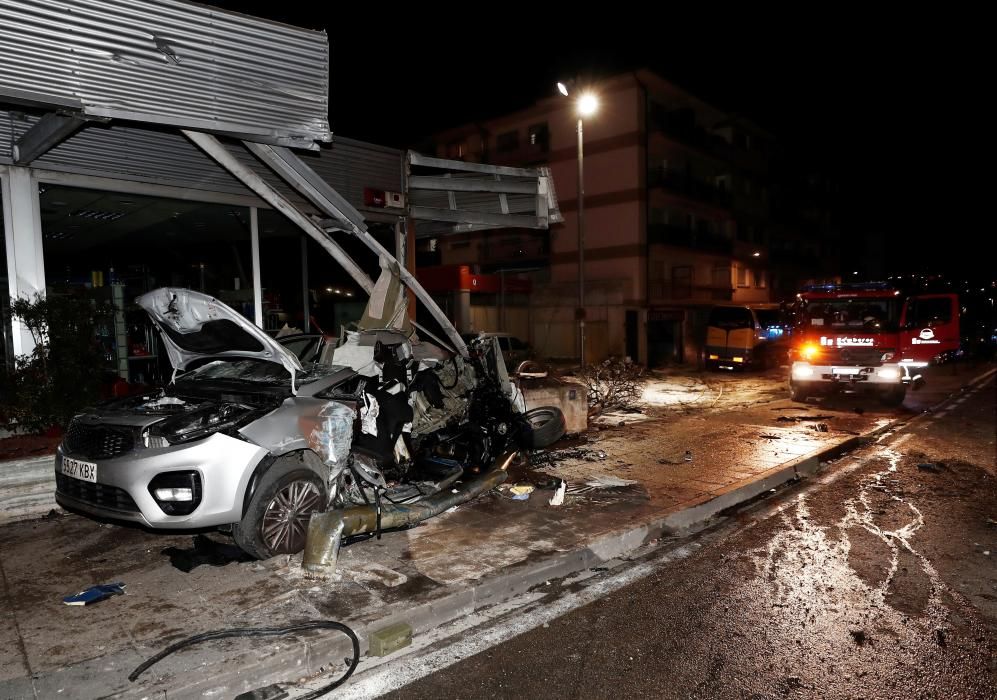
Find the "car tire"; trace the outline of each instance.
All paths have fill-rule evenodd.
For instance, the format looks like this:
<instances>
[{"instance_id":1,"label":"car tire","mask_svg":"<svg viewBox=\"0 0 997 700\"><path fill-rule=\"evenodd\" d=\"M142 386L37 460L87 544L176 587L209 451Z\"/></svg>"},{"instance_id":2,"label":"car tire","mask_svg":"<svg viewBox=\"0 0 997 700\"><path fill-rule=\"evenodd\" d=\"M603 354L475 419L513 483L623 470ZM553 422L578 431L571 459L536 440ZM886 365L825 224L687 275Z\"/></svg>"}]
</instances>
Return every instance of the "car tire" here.
<instances>
[{"instance_id":1,"label":"car tire","mask_svg":"<svg viewBox=\"0 0 997 700\"><path fill-rule=\"evenodd\" d=\"M302 460L291 458L277 462L264 473L249 503L242 520L233 527L233 538L240 548L258 559L268 559L279 554L294 554L303 550L309 521L312 513L322 510L326 504L327 492L326 484L319 474Z\"/></svg>"},{"instance_id":2,"label":"car tire","mask_svg":"<svg viewBox=\"0 0 997 700\"><path fill-rule=\"evenodd\" d=\"M789 390L790 399L795 402L805 403L809 397L809 393L803 385L790 381Z\"/></svg>"},{"instance_id":3,"label":"car tire","mask_svg":"<svg viewBox=\"0 0 997 700\"><path fill-rule=\"evenodd\" d=\"M905 385L898 387L894 387L885 391L880 394L880 401L884 406L895 407L901 406L905 398L907 389Z\"/></svg>"},{"instance_id":4,"label":"car tire","mask_svg":"<svg viewBox=\"0 0 997 700\"><path fill-rule=\"evenodd\" d=\"M528 411L522 415L522 420L525 424L523 428L524 446L530 449L537 449L549 446L558 440L566 433L566 422L562 411L556 407L540 407Z\"/></svg>"}]
</instances>

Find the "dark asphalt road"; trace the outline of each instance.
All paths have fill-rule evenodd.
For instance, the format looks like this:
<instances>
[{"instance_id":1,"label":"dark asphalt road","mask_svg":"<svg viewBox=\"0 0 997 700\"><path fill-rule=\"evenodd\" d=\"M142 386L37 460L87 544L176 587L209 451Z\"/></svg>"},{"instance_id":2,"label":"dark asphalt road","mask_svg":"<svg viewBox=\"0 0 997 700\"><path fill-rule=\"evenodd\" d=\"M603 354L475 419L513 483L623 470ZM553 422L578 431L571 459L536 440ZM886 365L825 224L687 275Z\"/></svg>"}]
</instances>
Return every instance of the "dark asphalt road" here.
<instances>
[{"instance_id":1,"label":"dark asphalt road","mask_svg":"<svg viewBox=\"0 0 997 700\"><path fill-rule=\"evenodd\" d=\"M886 441L843 459L817 485L791 489L744 513L729 537L715 537L689 558L662 565L654 574L569 614L393 692L391 698L584 697L733 698L997 698L997 484L995 462L995 392L993 377L961 402L919 420Z\"/></svg>"}]
</instances>

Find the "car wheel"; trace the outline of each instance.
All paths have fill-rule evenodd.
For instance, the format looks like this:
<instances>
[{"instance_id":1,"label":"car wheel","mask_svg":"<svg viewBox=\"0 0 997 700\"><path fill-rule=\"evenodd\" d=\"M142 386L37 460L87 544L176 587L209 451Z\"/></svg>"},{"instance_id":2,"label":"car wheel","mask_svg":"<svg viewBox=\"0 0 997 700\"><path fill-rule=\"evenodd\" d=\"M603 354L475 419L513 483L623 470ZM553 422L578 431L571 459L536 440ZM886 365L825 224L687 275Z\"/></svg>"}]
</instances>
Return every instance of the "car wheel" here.
<instances>
[{"instance_id":1,"label":"car wheel","mask_svg":"<svg viewBox=\"0 0 997 700\"><path fill-rule=\"evenodd\" d=\"M326 486L318 474L298 460L287 460L274 464L263 476L242 519L233 529L233 536L236 542L243 550L259 559L267 559L280 554L293 554L303 550L309 522L312 514L323 509L327 498Z\"/></svg>"},{"instance_id":2,"label":"car wheel","mask_svg":"<svg viewBox=\"0 0 997 700\"><path fill-rule=\"evenodd\" d=\"M524 440L525 446L531 449L537 449L549 446L562 437L566 430L566 422L562 411L555 407L541 407L530 410L523 414L522 419L526 425L524 429Z\"/></svg>"},{"instance_id":3,"label":"car wheel","mask_svg":"<svg viewBox=\"0 0 997 700\"><path fill-rule=\"evenodd\" d=\"M880 400L883 405L894 407L900 406L904 401L906 394L906 385L889 389L880 394Z\"/></svg>"},{"instance_id":4,"label":"car wheel","mask_svg":"<svg viewBox=\"0 0 997 700\"><path fill-rule=\"evenodd\" d=\"M808 392L806 390L802 385L792 382L790 382L789 389L790 399L795 402L806 402L809 396Z\"/></svg>"}]
</instances>

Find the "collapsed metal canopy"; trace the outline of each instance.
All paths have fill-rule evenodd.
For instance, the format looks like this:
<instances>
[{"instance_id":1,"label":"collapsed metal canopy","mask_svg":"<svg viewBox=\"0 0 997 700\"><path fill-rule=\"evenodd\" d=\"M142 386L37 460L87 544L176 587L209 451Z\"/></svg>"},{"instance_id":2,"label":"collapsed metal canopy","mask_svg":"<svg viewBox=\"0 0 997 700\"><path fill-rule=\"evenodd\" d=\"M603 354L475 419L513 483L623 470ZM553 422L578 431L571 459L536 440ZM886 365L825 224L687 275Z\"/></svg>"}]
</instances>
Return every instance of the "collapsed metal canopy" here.
<instances>
[{"instance_id":1,"label":"collapsed metal canopy","mask_svg":"<svg viewBox=\"0 0 997 700\"><path fill-rule=\"evenodd\" d=\"M327 35L174 0L150 0L137 4L116 0L62 0L58 7L49 0L5 0L0 7L0 102L27 105L23 113L0 110L0 162L42 171L110 177L114 181L149 182L149 171L181 176L188 186L238 194L250 192L287 216L319 244L368 292L377 286L336 240L344 234L355 237L378 256L382 273L396 276L427 308L459 353L466 354L465 344L451 322L415 278L368 231L364 216L341 194L313 167L323 160L298 158L287 146L318 150L317 141L331 141L327 118L329 56ZM549 172L447 161L409 153L409 164L442 174L415 175L408 190L425 194L417 203L390 214L443 224L446 232L503 226L543 227L560 220ZM45 290L44 271L39 261L41 232L19 241L8 261L12 297ZM210 167L175 130L191 141L219 167ZM31 279L17 277L18 262L34 267ZM232 150L212 133L242 141ZM22 183L31 184L23 168L12 168Z\"/></svg>"},{"instance_id":2,"label":"collapsed metal canopy","mask_svg":"<svg viewBox=\"0 0 997 700\"><path fill-rule=\"evenodd\" d=\"M408 180L409 214L416 222L416 237L425 238L468 231L501 228L547 229L550 224L562 221L549 168L520 168L433 158L410 151L407 156L409 173Z\"/></svg>"},{"instance_id":3,"label":"collapsed metal canopy","mask_svg":"<svg viewBox=\"0 0 997 700\"><path fill-rule=\"evenodd\" d=\"M80 124L74 117L130 120L221 133L260 142L314 149L317 141L331 140L328 118L329 49L326 34L176 0L59 0L4 0L0 5L0 99L61 112L47 119L47 131L69 131Z\"/></svg>"}]
</instances>

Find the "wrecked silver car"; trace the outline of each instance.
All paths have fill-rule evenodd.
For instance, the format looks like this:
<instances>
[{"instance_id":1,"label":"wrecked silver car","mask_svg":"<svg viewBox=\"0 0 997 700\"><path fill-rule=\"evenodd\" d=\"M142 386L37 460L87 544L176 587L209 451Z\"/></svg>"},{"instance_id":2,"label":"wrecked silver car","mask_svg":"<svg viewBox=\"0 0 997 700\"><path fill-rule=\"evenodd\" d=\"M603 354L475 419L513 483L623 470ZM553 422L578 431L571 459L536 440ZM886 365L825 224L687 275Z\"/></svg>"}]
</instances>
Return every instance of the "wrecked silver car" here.
<instances>
[{"instance_id":1,"label":"wrecked silver car","mask_svg":"<svg viewBox=\"0 0 997 700\"><path fill-rule=\"evenodd\" d=\"M66 508L102 518L132 521L152 528L177 529L216 527L229 530L240 547L258 559L303 550L312 513L368 508L376 520L366 531L394 526L381 521L383 512L433 501L423 518L440 511L439 494L475 495L482 491L456 488L486 473L517 450L544 447L560 438L566 427L559 408L526 409L522 394L509 378L495 339L472 340L465 354L447 352L418 338L410 328L346 332L306 363L227 305L196 291L162 288L137 298L159 331L175 373L170 384L157 392L118 400L76 416L56 454L57 502Z\"/></svg>"}]
</instances>

